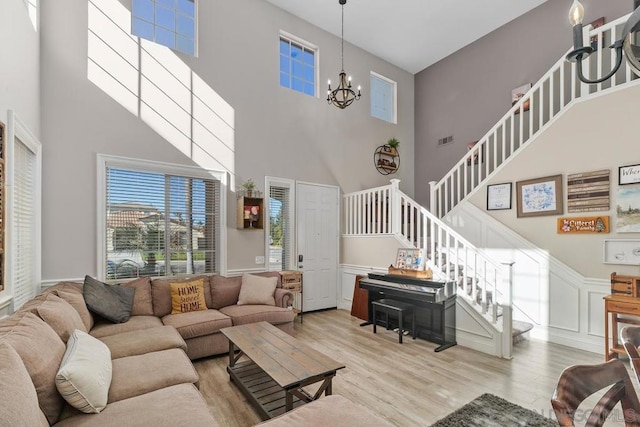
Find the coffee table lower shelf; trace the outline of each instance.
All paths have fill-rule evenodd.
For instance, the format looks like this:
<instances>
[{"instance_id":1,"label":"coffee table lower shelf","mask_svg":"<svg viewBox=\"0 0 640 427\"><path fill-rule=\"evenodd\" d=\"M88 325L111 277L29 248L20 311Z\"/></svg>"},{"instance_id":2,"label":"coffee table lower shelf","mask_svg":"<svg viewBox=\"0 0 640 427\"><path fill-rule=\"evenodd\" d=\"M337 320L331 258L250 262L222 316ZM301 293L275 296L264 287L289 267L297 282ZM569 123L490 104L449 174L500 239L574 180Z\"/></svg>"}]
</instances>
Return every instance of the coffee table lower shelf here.
<instances>
[{"instance_id":1,"label":"coffee table lower shelf","mask_svg":"<svg viewBox=\"0 0 640 427\"><path fill-rule=\"evenodd\" d=\"M231 379L238 387L258 411L263 420L278 416L286 412L286 391L281 387L259 367L251 360L243 362L237 363L232 367L226 367ZM293 396L293 409L306 403L296 396Z\"/></svg>"}]
</instances>

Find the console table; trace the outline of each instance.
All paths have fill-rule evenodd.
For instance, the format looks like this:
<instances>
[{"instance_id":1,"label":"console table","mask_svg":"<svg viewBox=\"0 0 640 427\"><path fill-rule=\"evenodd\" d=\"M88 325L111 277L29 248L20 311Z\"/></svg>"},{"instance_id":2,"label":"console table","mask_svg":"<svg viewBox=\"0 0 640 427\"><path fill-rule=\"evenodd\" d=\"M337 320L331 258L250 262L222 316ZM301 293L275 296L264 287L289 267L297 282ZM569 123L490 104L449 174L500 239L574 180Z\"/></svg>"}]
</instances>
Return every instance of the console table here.
<instances>
[{"instance_id":1,"label":"console table","mask_svg":"<svg viewBox=\"0 0 640 427\"><path fill-rule=\"evenodd\" d=\"M618 323L622 323L636 325L640 325L640 298L624 294L612 294L604 297L605 305L605 360L608 361L614 358L617 358L619 354L626 354L624 347L618 342Z\"/></svg>"}]
</instances>

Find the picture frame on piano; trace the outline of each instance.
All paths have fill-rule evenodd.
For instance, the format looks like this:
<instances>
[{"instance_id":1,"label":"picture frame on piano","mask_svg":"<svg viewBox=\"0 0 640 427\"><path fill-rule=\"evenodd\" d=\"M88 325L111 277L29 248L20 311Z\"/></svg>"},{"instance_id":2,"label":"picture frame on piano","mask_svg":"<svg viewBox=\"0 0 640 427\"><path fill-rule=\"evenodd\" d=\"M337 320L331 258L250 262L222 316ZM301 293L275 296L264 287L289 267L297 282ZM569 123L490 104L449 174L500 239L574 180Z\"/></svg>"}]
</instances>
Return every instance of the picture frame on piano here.
<instances>
[{"instance_id":1,"label":"picture frame on piano","mask_svg":"<svg viewBox=\"0 0 640 427\"><path fill-rule=\"evenodd\" d=\"M417 249L399 248L397 254L395 268L399 269L412 270L422 270L424 267L424 253L422 249Z\"/></svg>"}]
</instances>

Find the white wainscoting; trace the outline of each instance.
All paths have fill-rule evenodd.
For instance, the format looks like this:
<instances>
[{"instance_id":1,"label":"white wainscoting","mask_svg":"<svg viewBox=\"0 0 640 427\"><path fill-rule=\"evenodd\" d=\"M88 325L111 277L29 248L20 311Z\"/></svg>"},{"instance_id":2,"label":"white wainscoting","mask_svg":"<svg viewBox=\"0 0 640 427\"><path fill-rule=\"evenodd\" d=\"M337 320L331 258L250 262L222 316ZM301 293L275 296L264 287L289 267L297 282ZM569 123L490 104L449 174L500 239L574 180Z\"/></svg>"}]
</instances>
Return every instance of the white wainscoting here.
<instances>
[{"instance_id":1,"label":"white wainscoting","mask_svg":"<svg viewBox=\"0 0 640 427\"><path fill-rule=\"evenodd\" d=\"M366 266L346 265L344 264L340 266L340 280L338 292L338 297L337 308L350 311L352 304L355 283L356 275L366 275L369 273L379 273L383 274L387 272L386 268Z\"/></svg>"},{"instance_id":2,"label":"white wainscoting","mask_svg":"<svg viewBox=\"0 0 640 427\"><path fill-rule=\"evenodd\" d=\"M604 304L602 297L610 293L610 285L608 280L584 277L574 270L531 243L478 208L468 202L463 202L450 212L445 219L448 224L472 243L481 248L498 261L514 261L513 271L514 275L513 287L514 319L528 322L534 324L534 329L530 332L531 337L597 353L604 353Z\"/></svg>"}]
</instances>

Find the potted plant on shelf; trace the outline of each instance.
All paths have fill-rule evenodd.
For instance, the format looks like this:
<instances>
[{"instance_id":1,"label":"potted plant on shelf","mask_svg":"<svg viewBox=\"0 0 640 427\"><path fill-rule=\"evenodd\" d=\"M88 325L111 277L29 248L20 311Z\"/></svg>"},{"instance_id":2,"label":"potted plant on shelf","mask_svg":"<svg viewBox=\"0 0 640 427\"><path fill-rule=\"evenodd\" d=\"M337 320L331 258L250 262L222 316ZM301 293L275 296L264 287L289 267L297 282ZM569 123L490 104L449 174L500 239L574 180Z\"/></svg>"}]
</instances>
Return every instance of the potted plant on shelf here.
<instances>
[{"instance_id":1,"label":"potted plant on shelf","mask_svg":"<svg viewBox=\"0 0 640 427\"><path fill-rule=\"evenodd\" d=\"M387 141L387 146L390 148L389 153L394 156L397 155L397 148L400 143L396 138L392 138Z\"/></svg>"},{"instance_id":2,"label":"potted plant on shelf","mask_svg":"<svg viewBox=\"0 0 640 427\"><path fill-rule=\"evenodd\" d=\"M248 198L253 196L253 191L255 188L255 184L250 177L249 179L242 184L245 194Z\"/></svg>"}]
</instances>

